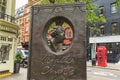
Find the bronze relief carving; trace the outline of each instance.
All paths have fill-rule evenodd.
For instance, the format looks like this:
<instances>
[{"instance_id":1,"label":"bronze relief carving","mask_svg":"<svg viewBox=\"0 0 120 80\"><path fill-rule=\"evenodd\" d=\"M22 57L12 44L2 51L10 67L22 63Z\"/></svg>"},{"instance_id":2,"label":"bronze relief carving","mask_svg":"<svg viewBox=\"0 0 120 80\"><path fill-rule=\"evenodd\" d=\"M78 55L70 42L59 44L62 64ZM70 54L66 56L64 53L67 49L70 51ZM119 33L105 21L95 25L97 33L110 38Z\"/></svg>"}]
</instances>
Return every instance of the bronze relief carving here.
<instances>
[{"instance_id":1,"label":"bronze relief carving","mask_svg":"<svg viewBox=\"0 0 120 80\"><path fill-rule=\"evenodd\" d=\"M59 55L64 53L62 52L69 48L72 43L73 37L73 30L69 23L67 23L67 19L66 19L63 17L57 17L50 19L50 23L49 20L47 23L50 25L48 26L44 27L48 29L43 30L47 32L43 33L45 34L44 37L44 41L48 42L47 43L47 44L51 50L53 54Z\"/></svg>"},{"instance_id":2,"label":"bronze relief carving","mask_svg":"<svg viewBox=\"0 0 120 80\"><path fill-rule=\"evenodd\" d=\"M31 30L30 52L29 64L28 75L28 80L86 80L86 59L85 54L86 56L85 39L85 34L86 36L85 29L85 13L84 11L80 11L81 7L85 7L85 4L78 4L73 3L75 4L71 4L45 5L40 5L34 6L32 7ZM68 7L68 11L67 9Z\"/></svg>"}]
</instances>

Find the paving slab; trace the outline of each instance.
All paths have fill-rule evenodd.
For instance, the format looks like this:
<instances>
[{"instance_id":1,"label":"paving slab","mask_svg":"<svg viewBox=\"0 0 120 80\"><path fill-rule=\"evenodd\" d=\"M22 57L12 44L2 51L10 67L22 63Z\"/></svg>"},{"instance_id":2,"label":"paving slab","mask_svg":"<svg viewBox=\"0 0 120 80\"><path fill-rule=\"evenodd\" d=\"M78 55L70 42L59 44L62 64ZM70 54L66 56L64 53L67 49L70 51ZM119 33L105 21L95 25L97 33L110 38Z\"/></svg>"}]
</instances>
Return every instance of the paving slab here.
<instances>
[{"instance_id":1,"label":"paving slab","mask_svg":"<svg viewBox=\"0 0 120 80\"><path fill-rule=\"evenodd\" d=\"M27 80L27 68L21 68L19 73L13 74L10 76L0 78L0 80Z\"/></svg>"}]
</instances>

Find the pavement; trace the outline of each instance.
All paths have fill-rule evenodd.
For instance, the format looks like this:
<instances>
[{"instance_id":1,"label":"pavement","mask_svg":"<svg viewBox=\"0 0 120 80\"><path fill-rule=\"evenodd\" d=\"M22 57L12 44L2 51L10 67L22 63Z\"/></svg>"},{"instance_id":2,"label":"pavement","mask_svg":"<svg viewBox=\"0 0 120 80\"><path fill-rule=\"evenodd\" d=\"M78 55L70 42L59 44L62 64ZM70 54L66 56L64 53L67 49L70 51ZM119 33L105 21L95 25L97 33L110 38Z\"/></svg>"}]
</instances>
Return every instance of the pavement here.
<instances>
[{"instance_id":1,"label":"pavement","mask_svg":"<svg viewBox=\"0 0 120 80\"><path fill-rule=\"evenodd\" d=\"M10 75L11 76L8 76L0 78L0 80L27 80L27 68L21 68L19 73ZM101 69L99 68L103 69L107 69L119 71L118 70L120 71L120 62L118 63L107 63L107 66L105 67L98 66L96 65L97 66L92 66L92 62L91 61L87 61L87 66L88 68L86 69L89 69L89 67L94 69L94 68L98 69L96 68ZM93 76L91 80L93 80L93 77L95 79ZM107 79L105 80L109 80L111 79ZM102 80L101 78L100 80ZM103 78L103 80L104 80L104 79Z\"/></svg>"},{"instance_id":2,"label":"pavement","mask_svg":"<svg viewBox=\"0 0 120 80\"><path fill-rule=\"evenodd\" d=\"M113 70L117 70L118 71L119 70L120 72L120 61L117 63L107 63L107 66L106 67L100 66L99 67L96 62L96 65L97 66L93 66L91 61L87 61L87 67L97 68L108 69Z\"/></svg>"},{"instance_id":3,"label":"pavement","mask_svg":"<svg viewBox=\"0 0 120 80\"><path fill-rule=\"evenodd\" d=\"M20 68L20 72L15 74L12 74L12 75L0 78L0 80L27 80L27 68Z\"/></svg>"}]
</instances>

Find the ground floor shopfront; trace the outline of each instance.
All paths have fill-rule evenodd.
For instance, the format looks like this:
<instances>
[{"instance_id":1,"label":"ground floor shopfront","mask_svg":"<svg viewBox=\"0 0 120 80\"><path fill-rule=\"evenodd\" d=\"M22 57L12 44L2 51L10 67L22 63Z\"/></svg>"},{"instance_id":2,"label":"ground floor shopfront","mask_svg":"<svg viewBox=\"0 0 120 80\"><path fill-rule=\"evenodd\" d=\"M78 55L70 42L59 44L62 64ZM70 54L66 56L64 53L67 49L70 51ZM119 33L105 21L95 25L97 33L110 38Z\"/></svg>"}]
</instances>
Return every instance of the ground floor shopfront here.
<instances>
[{"instance_id":1,"label":"ground floor shopfront","mask_svg":"<svg viewBox=\"0 0 120 80\"><path fill-rule=\"evenodd\" d=\"M0 19L0 78L1 76L1 75L5 73L9 73L9 74L14 72L14 61L17 45L17 40L18 30L18 26L11 22L3 21L5 20Z\"/></svg>"},{"instance_id":2,"label":"ground floor shopfront","mask_svg":"<svg viewBox=\"0 0 120 80\"><path fill-rule=\"evenodd\" d=\"M111 36L97 37L93 37L89 38L89 44L90 42L89 46L90 45L88 53L88 57L89 59L93 59L96 58L97 47L100 46L105 46L107 50L107 61L110 62L114 62L115 63L119 61L120 59L120 35L115 35L117 36Z\"/></svg>"}]
</instances>

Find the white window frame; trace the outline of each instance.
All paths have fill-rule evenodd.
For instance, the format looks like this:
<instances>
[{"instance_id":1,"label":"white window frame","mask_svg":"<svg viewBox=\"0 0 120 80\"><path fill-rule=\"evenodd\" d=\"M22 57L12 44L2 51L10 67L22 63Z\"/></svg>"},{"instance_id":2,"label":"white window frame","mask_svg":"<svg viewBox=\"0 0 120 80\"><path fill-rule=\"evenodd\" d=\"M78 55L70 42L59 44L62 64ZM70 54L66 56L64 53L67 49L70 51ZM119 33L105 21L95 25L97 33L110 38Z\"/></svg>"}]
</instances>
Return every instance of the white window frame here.
<instances>
[{"instance_id":1,"label":"white window frame","mask_svg":"<svg viewBox=\"0 0 120 80\"><path fill-rule=\"evenodd\" d=\"M117 13L118 11L116 7L116 3L112 3L111 6L111 13Z\"/></svg>"}]
</instances>

